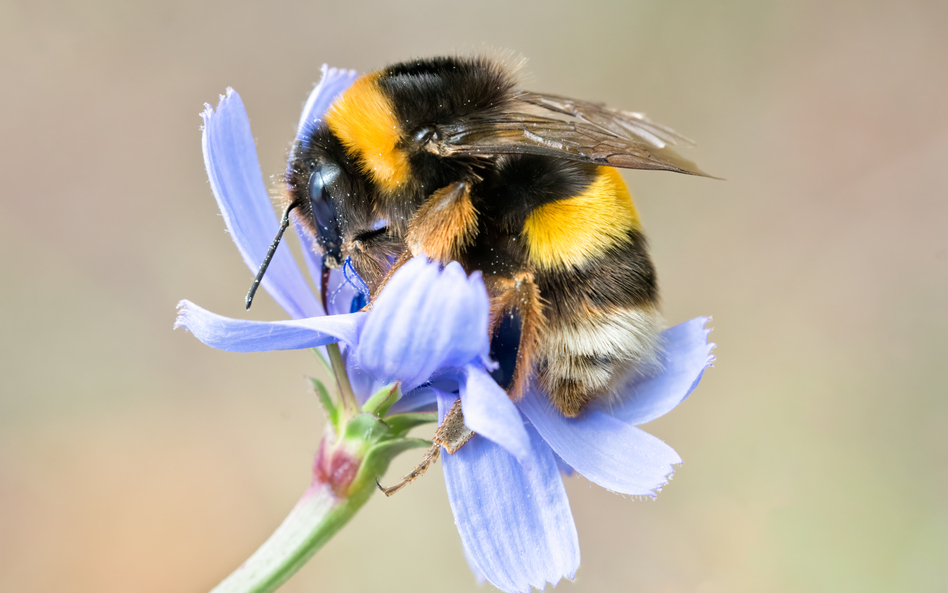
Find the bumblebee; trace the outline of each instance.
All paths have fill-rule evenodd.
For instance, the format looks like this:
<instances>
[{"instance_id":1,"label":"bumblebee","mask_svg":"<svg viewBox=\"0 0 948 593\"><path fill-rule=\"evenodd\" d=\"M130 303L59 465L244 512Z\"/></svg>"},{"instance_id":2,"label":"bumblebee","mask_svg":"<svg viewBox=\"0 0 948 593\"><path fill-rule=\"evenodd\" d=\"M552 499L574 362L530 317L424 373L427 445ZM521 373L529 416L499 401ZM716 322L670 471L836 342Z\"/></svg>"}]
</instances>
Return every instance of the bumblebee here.
<instances>
[{"instance_id":1,"label":"bumblebee","mask_svg":"<svg viewBox=\"0 0 948 593\"><path fill-rule=\"evenodd\" d=\"M591 401L608 396L627 373L655 359L661 325L656 276L637 209L617 168L664 170L704 176L696 166L667 146L690 141L637 113L612 109L600 104L521 90L511 68L486 57L440 57L400 63L358 78L291 149L287 173L282 235L292 211L323 252L324 272L349 260L374 297L398 267L419 253L445 263L456 259L468 272L481 271L491 300L492 351L501 366L494 376L515 400L533 380L565 417L576 417Z\"/></svg>"}]
</instances>

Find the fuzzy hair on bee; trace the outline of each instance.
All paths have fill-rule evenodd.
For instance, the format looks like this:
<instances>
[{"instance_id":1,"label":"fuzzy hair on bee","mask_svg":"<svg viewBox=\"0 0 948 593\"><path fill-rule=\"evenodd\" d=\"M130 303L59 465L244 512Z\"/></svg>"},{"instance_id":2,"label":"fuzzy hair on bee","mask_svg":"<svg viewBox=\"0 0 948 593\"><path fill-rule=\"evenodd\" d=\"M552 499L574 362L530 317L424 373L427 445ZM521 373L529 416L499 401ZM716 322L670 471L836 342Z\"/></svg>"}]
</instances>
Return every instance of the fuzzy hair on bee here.
<instances>
[{"instance_id":1,"label":"fuzzy hair on bee","mask_svg":"<svg viewBox=\"0 0 948 593\"><path fill-rule=\"evenodd\" d=\"M292 146L286 177L285 206L312 236L323 254L324 270L349 261L370 289L370 304L397 268L416 254L442 262L457 261L469 272L481 271L491 300L492 350L501 367L494 376L515 400L533 382L565 417L576 417L590 402L607 397L627 374L655 359L662 325L656 276L638 211L617 168L663 170L703 176L703 172L668 146L691 141L637 113L612 109L602 104L521 90L511 68L487 57L439 57L399 63L358 78Z\"/></svg>"}]
</instances>

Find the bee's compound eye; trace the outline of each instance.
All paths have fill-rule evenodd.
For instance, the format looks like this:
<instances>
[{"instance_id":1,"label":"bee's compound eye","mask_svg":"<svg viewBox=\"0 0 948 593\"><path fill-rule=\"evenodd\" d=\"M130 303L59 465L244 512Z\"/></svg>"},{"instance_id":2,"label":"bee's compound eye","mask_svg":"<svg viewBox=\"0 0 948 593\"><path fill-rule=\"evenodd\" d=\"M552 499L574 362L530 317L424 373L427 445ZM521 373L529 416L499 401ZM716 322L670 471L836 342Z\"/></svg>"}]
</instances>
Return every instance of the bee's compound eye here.
<instances>
[{"instance_id":1,"label":"bee's compound eye","mask_svg":"<svg viewBox=\"0 0 948 593\"><path fill-rule=\"evenodd\" d=\"M315 165L311 174L309 184L309 195L313 213L318 224L325 229L334 228L335 208L331 202L333 191L340 174L340 168L336 164L323 162Z\"/></svg>"}]
</instances>

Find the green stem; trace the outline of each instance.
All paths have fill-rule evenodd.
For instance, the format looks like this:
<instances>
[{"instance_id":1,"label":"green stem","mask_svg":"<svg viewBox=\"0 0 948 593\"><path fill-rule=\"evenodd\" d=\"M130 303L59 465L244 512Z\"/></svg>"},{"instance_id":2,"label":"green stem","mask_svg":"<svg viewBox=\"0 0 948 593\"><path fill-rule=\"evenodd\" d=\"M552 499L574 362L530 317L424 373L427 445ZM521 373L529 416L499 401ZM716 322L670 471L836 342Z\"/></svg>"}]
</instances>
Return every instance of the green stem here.
<instances>
[{"instance_id":1,"label":"green stem","mask_svg":"<svg viewBox=\"0 0 948 593\"><path fill-rule=\"evenodd\" d=\"M263 545L243 564L216 587L211 593L271 593L287 580L351 518L377 489L377 479L385 473L391 459L407 449L430 446L430 441L403 437L393 434L386 423L371 413L359 413L340 427L342 432L338 435L328 427L319 447L313 469L313 482L284 521Z\"/></svg>"},{"instance_id":2,"label":"green stem","mask_svg":"<svg viewBox=\"0 0 948 593\"><path fill-rule=\"evenodd\" d=\"M376 489L374 481L366 484L346 498L338 498L330 485L324 482L314 481L283 522L264 544L245 562L214 589L211 593L268 593L274 591L287 580L332 537L356 512Z\"/></svg>"}]
</instances>

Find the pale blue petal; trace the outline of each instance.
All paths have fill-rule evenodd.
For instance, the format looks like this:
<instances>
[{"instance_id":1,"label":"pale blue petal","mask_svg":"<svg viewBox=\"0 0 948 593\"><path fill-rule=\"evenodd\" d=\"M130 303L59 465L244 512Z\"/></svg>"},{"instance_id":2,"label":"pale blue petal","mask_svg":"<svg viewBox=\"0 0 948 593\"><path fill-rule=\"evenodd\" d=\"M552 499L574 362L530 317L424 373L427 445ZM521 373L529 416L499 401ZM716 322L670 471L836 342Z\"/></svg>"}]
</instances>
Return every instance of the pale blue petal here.
<instances>
[{"instance_id":1,"label":"pale blue petal","mask_svg":"<svg viewBox=\"0 0 948 593\"><path fill-rule=\"evenodd\" d=\"M513 456L529 470L533 465L533 451L523 418L509 396L478 363L466 365L461 373L460 392L465 425L478 434L500 446Z\"/></svg>"},{"instance_id":2,"label":"pale blue petal","mask_svg":"<svg viewBox=\"0 0 948 593\"><path fill-rule=\"evenodd\" d=\"M529 390L517 405L546 442L563 461L585 477L607 489L624 494L653 496L668 480L674 465L682 462L675 451L659 439L606 413L593 409L586 410L576 418L567 418L554 408L547 397Z\"/></svg>"},{"instance_id":3,"label":"pale blue petal","mask_svg":"<svg viewBox=\"0 0 948 593\"><path fill-rule=\"evenodd\" d=\"M527 473L516 459L499 446L477 434L454 454L442 453L446 488L457 526L465 549L480 574L501 590L509 592L529 592L531 586L542 590L548 582L556 585L563 577L572 579L580 563L578 539L564 486L552 452L532 429L528 429L535 452L535 468ZM439 397L439 412L442 416L455 400L455 396Z\"/></svg>"},{"instance_id":4,"label":"pale blue petal","mask_svg":"<svg viewBox=\"0 0 948 593\"><path fill-rule=\"evenodd\" d=\"M644 424L667 413L685 399L698 384L705 369L713 363L714 357L710 353L716 344L708 342L709 329L704 328L709 318L699 317L683 323L664 331L661 336L663 346L660 371L652 376L634 376L618 389L621 398L616 402L599 404L600 409L632 425Z\"/></svg>"},{"instance_id":5,"label":"pale blue petal","mask_svg":"<svg viewBox=\"0 0 948 593\"><path fill-rule=\"evenodd\" d=\"M486 578L483 573L477 565L469 552L462 542L462 549L464 556L469 568L473 574L476 582L479 586L484 584Z\"/></svg>"},{"instance_id":6,"label":"pale blue petal","mask_svg":"<svg viewBox=\"0 0 948 593\"><path fill-rule=\"evenodd\" d=\"M560 471L565 477L570 477L574 475L575 469L564 461L554 452L557 464Z\"/></svg>"},{"instance_id":7,"label":"pale blue petal","mask_svg":"<svg viewBox=\"0 0 948 593\"><path fill-rule=\"evenodd\" d=\"M234 90L228 89L215 112L209 105L202 114L204 120L203 151L210 184L227 227L244 261L255 274L280 226L266 189L257 159L255 145L246 112L239 96ZM261 285L293 319L298 319L320 315L321 308L286 246L278 248ZM249 276L248 288L253 277Z\"/></svg>"},{"instance_id":8,"label":"pale blue petal","mask_svg":"<svg viewBox=\"0 0 948 593\"><path fill-rule=\"evenodd\" d=\"M409 390L427 381L435 370L442 367L460 367L474 360L486 360L489 351L488 324L489 300L479 272L467 277L460 265L453 261L441 271L436 263L430 263L423 257L416 257L396 272L374 304L356 352L359 365L384 382L402 380L405 389Z\"/></svg>"},{"instance_id":9,"label":"pale blue petal","mask_svg":"<svg viewBox=\"0 0 948 593\"><path fill-rule=\"evenodd\" d=\"M175 328L184 327L205 344L217 349L235 352L254 352L310 348L340 341L355 343L367 314L363 313L268 322L231 319L210 312L188 301L180 301Z\"/></svg>"},{"instance_id":10,"label":"pale blue petal","mask_svg":"<svg viewBox=\"0 0 948 593\"><path fill-rule=\"evenodd\" d=\"M324 112L328 109L333 100L353 83L359 74L354 70L340 69L323 64L321 68L322 76L320 81L310 94L304 106L298 126L297 139L305 138L309 130L321 120Z\"/></svg>"}]
</instances>

